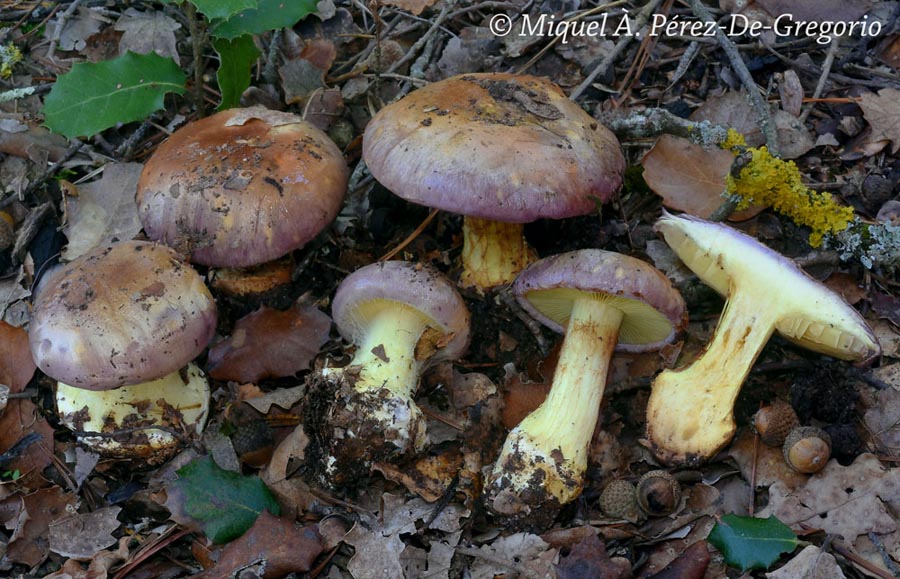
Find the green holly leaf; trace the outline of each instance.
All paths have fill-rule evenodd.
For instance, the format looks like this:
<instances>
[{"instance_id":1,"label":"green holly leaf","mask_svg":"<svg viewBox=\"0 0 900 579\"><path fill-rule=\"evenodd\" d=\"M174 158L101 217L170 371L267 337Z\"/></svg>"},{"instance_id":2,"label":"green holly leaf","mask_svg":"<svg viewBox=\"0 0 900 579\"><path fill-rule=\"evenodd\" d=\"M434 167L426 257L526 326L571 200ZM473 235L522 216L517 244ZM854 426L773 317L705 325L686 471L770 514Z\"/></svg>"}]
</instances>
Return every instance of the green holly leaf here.
<instances>
[{"instance_id":1,"label":"green holly leaf","mask_svg":"<svg viewBox=\"0 0 900 579\"><path fill-rule=\"evenodd\" d=\"M237 13L250 9L255 9L258 5L258 0L189 0L196 8L201 13L211 20L216 19L226 19Z\"/></svg>"},{"instance_id":2,"label":"green holly leaf","mask_svg":"<svg viewBox=\"0 0 900 579\"><path fill-rule=\"evenodd\" d=\"M208 456L194 460L177 471L179 478L166 488L167 499L165 505L170 511L174 520L190 528L200 529L213 542L221 544L237 538L250 528L261 513L266 510L277 516L280 512L279 504L260 478L253 476L245 476L222 469Z\"/></svg>"},{"instance_id":3,"label":"green holly leaf","mask_svg":"<svg viewBox=\"0 0 900 579\"><path fill-rule=\"evenodd\" d=\"M308 15L316 11L316 0L259 0L257 7L240 12L226 19L215 22L211 28L211 35L218 38L232 39L247 34L258 34L268 31L292 26Z\"/></svg>"},{"instance_id":4,"label":"green holly leaf","mask_svg":"<svg viewBox=\"0 0 900 579\"><path fill-rule=\"evenodd\" d=\"M230 40L222 38L215 39L213 45L220 58L220 65L217 71L217 79L222 98L218 110L222 110L238 106L242 94L249 86L251 82L251 67L260 54L254 43L252 35L245 35Z\"/></svg>"},{"instance_id":5,"label":"green holly leaf","mask_svg":"<svg viewBox=\"0 0 900 579\"><path fill-rule=\"evenodd\" d=\"M50 92L45 99L43 110L46 125L52 130L67 137L90 136L119 123L142 120L155 111L164 108L164 95L170 92L181 94L185 91L185 75L173 60L153 53L142 55L129 52L124 55L104 62L75 64L70 72L59 76Z\"/></svg>"},{"instance_id":6,"label":"green holly leaf","mask_svg":"<svg viewBox=\"0 0 900 579\"><path fill-rule=\"evenodd\" d=\"M727 564L743 571L751 569L768 569L782 554L791 552L798 546L798 539L789 527L773 516L765 519L728 514L720 518L707 539L723 554Z\"/></svg>"}]
</instances>

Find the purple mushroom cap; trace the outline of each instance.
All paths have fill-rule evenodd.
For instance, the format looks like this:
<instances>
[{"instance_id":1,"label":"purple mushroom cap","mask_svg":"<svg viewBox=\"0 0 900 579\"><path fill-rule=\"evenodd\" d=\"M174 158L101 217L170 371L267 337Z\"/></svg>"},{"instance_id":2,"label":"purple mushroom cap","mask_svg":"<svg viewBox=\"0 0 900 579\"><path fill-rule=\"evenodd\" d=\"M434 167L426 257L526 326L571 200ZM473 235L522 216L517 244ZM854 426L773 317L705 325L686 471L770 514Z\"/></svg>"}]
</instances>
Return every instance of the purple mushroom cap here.
<instances>
[{"instance_id":1,"label":"purple mushroom cap","mask_svg":"<svg viewBox=\"0 0 900 579\"><path fill-rule=\"evenodd\" d=\"M215 267L245 267L268 262L304 245L329 224L338 213L346 190L349 172L340 150L323 132L294 115L258 108L227 110L184 126L160 146L143 168L136 197L141 221L148 237L168 245L189 256L192 262Z\"/></svg>"},{"instance_id":2,"label":"purple mushroom cap","mask_svg":"<svg viewBox=\"0 0 900 579\"><path fill-rule=\"evenodd\" d=\"M91 390L104 390L153 380L179 370L203 351L214 334L217 317L215 303L199 274L187 264L170 248L149 242L127 241L99 248L66 264L44 283L35 300L29 328L30 347L37 366L47 375L70 386Z\"/></svg>"},{"instance_id":3,"label":"purple mushroom cap","mask_svg":"<svg viewBox=\"0 0 900 579\"><path fill-rule=\"evenodd\" d=\"M567 98L557 86L545 79L530 76L495 73L458 75L426 86L381 109L366 127L363 146L364 160L375 178L398 196L412 202L468 216L504 222L525 223L541 218L559 219L595 212L597 200L604 202L621 186L625 163L616 136Z\"/></svg>"},{"instance_id":4,"label":"purple mushroom cap","mask_svg":"<svg viewBox=\"0 0 900 579\"><path fill-rule=\"evenodd\" d=\"M521 305L531 316L555 331L564 333L574 300L583 295L597 296L616 306L625 313L619 332L617 350L628 352L653 351L672 341L687 325L687 311L682 297L665 276L655 268L641 260L620 254L597 249L584 249L552 256L538 261L521 272L512 286L512 291Z\"/></svg>"},{"instance_id":5,"label":"purple mushroom cap","mask_svg":"<svg viewBox=\"0 0 900 579\"><path fill-rule=\"evenodd\" d=\"M470 315L455 286L440 272L429 266L401 261L387 261L364 266L345 278L338 288L332 304L333 318L342 336L350 342L359 343L366 332L366 327L358 314L358 307L365 302L377 300L388 300L401 303L420 311L431 319L434 327L449 337L431 358L432 362L440 360L457 358L463 354L468 346L470 333Z\"/></svg>"}]
</instances>

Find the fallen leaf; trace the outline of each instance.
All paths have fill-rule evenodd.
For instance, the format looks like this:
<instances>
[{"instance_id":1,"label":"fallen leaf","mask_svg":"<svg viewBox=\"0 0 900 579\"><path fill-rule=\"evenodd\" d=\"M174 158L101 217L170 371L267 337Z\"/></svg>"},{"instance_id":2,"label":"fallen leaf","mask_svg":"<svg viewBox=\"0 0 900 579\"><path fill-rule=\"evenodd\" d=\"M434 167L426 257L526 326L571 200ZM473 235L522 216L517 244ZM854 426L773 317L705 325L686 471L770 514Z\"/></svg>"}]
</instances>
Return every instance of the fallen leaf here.
<instances>
[{"instance_id":1,"label":"fallen leaf","mask_svg":"<svg viewBox=\"0 0 900 579\"><path fill-rule=\"evenodd\" d=\"M780 568L770 573L766 573L767 579L793 579L797 578L808 579L845 579L845 575L837 564L834 556L813 545L808 545L786 564Z\"/></svg>"},{"instance_id":2,"label":"fallen leaf","mask_svg":"<svg viewBox=\"0 0 900 579\"><path fill-rule=\"evenodd\" d=\"M92 559L86 568L81 563L74 559L67 560L59 571L45 576L45 579L106 579L109 575L109 570L127 560L129 553L129 545L133 539L129 534L118 540L118 548L114 551L101 551Z\"/></svg>"},{"instance_id":3,"label":"fallen leaf","mask_svg":"<svg viewBox=\"0 0 900 579\"><path fill-rule=\"evenodd\" d=\"M841 297L851 305L854 305L864 298L868 296L868 292L858 284L855 277L843 272L834 272L826 279L824 283L830 289L841 295Z\"/></svg>"},{"instance_id":4,"label":"fallen leaf","mask_svg":"<svg viewBox=\"0 0 900 579\"><path fill-rule=\"evenodd\" d=\"M48 484L43 477L43 470L52 463L51 458L54 447L54 431L40 413L34 403L28 399L10 399L6 408L0 415L0 449L8 450L20 440L30 434L35 433L40 436L40 440L27 446L19 456L3 466L3 470L11 472L18 471L23 477L16 482L26 488L37 488Z\"/></svg>"},{"instance_id":5,"label":"fallen leaf","mask_svg":"<svg viewBox=\"0 0 900 579\"><path fill-rule=\"evenodd\" d=\"M93 182L77 186L77 196L70 196L66 198L68 219L64 231L69 241L62 253L64 259L71 260L101 245L117 240L129 240L135 237L142 229L134 197L143 165L138 163L110 163L105 166L102 178Z\"/></svg>"},{"instance_id":6,"label":"fallen leaf","mask_svg":"<svg viewBox=\"0 0 900 579\"><path fill-rule=\"evenodd\" d=\"M66 492L57 485L39 490L31 494L11 499L21 501L22 508L7 547L6 555L11 561L33 567L39 565L48 555L50 551L47 537L51 523L70 514L69 509L74 509L77 499L74 494Z\"/></svg>"},{"instance_id":7,"label":"fallen leaf","mask_svg":"<svg viewBox=\"0 0 900 579\"><path fill-rule=\"evenodd\" d=\"M207 572L206 576L212 579L233 577L240 569L257 567L261 572L260 576L266 579L283 577L291 573L305 573L311 570L313 563L323 549L323 543L315 525L299 526L293 520L277 517L267 512L263 512L252 526L244 535L228 544L224 549L215 567Z\"/></svg>"},{"instance_id":8,"label":"fallen leaf","mask_svg":"<svg viewBox=\"0 0 900 579\"><path fill-rule=\"evenodd\" d=\"M624 560L627 567L610 559L604 544L596 534L591 534L572 547L568 555L562 558L556 566L557 579L580 579L588 577L602 577L606 579L624 579L631 577L630 566L626 560Z\"/></svg>"},{"instance_id":9,"label":"fallen leaf","mask_svg":"<svg viewBox=\"0 0 900 579\"><path fill-rule=\"evenodd\" d=\"M309 368L309 363L328 339L331 323L330 317L313 306L301 304L296 304L286 311L275 310L265 306L237 321L230 337L214 345L209 351L208 374L216 380L231 380L241 382L255 382L265 378L289 377Z\"/></svg>"},{"instance_id":10,"label":"fallen leaf","mask_svg":"<svg viewBox=\"0 0 900 579\"><path fill-rule=\"evenodd\" d=\"M788 69L783 73L783 77L779 87L779 92L782 109L795 117L799 117L801 113L802 101L804 93L799 77L793 69Z\"/></svg>"},{"instance_id":11,"label":"fallen leaf","mask_svg":"<svg viewBox=\"0 0 900 579\"><path fill-rule=\"evenodd\" d=\"M408 11L414 15L419 15L427 8L435 4L438 0L382 0L382 4L392 6Z\"/></svg>"},{"instance_id":12,"label":"fallen leaf","mask_svg":"<svg viewBox=\"0 0 900 579\"><path fill-rule=\"evenodd\" d=\"M58 37L58 48L65 51L82 50L86 45L86 39L99 31L101 27L102 17L99 12L80 5L73 14L69 14L61 31L59 31L59 21L63 19L62 12L58 13L54 19L47 23L44 34L45 38L49 40Z\"/></svg>"},{"instance_id":13,"label":"fallen leaf","mask_svg":"<svg viewBox=\"0 0 900 579\"><path fill-rule=\"evenodd\" d=\"M760 441L756 449L756 459L754 464L754 435L748 427L741 430L727 450L728 454L733 458L741 472L742 477L747 481L751 480L755 468L755 484L759 487L767 487L780 482L788 488L799 488L805 483L809 476L797 472L790 468L785 462L782 449L768 446Z\"/></svg>"},{"instance_id":14,"label":"fallen leaf","mask_svg":"<svg viewBox=\"0 0 900 579\"><path fill-rule=\"evenodd\" d=\"M167 486L165 505L169 510L173 520L190 528L201 530L215 543L225 543L240 536L251 527L259 515L265 511L278 515L281 508L259 477L242 475L220 469L209 456L194 460L177 471L178 478Z\"/></svg>"},{"instance_id":15,"label":"fallen leaf","mask_svg":"<svg viewBox=\"0 0 900 579\"><path fill-rule=\"evenodd\" d=\"M824 470L810 477L804 487L793 490L778 482L769 488L769 503L759 516L775 515L786 524L800 528L823 530L827 533L840 535L852 544L858 536L873 533L879 534L888 552L894 552L900 545L897 530L897 522L893 515L900 506L900 470L886 468L874 455L866 453L860 455L850 466L844 467L834 460L829 461Z\"/></svg>"},{"instance_id":16,"label":"fallen leaf","mask_svg":"<svg viewBox=\"0 0 900 579\"><path fill-rule=\"evenodd\" d=\"M767 569L784 554L792 552L798 544L798 539L789 527L773 516L762 518L729 514L720 518L707 540L722 553L727 563L743 571L754 569Z\"/></svg>"},{"instance_id":17,"label":"fallen leaf","mask_svg":"<svg viewBox=\"0 0 900 579\"><path fill-rule=\"evenodd\" d=\"M729 173L734 157L731 152L717 147L708 149L692 144L688 140L664 134L643 158L644 178L648 186L656 193L661 196L666 207L704 218L710 217L713 211L723 204L726 178Z\"/></svg>"},{"instance_id":18,"label":"fallen leaf","mask_svg":"<svg viewBox=\"0 0 900 579\"><path fill-rule=\"evenodd\" d=\"M172 58L176 63L181 64L177 50L175 33L181 26L178 22L160 11L152 10L142 12L133 8L128 8L115 24L114 29L124 33L119 43L119 55L125 54L128 50L142 55L154 52L160 56Z\"/></svg>"},{"instance_id":19,"label":"fallen leaf","mask_svg":"<svg viewBox=\"0 0 900 579\"><path fill-rule=\"evenodd\" d=\"M289 388L281 388L268 392L262 392L258 395L244 398L244 402L262 414L267 414L270 410L273 404L285 410L289 410L305 396L308 388L305 384L301 385Z\"/></svg>"},{"instance_id":20,"label":"fallen leaf","mask_svg":"<svg viewBox=\"0 0 900 579\"><path fill-rule=\"evenodd\" d=\"M494 579L498 576L503 576L513 571L519 571L519 575L534 577L548 578L555 577L554 565L558 556L558 550L553 548L537 535L526 533L517 533L499 538L488 544L482 545L478 550L485 557L476 557L470 567L472 579Z\"/></svg>"},{"instance_id":21,"label":"fallen leaf","mask_svg":"<svg viewBox=\"0 0 900 579\"><path fill-rule=\"evenodd\" d=\"M97 553L115 544L118 540L111 534L122 525L117 519L121 507L101 507L89 513L82 513L59 519L51 523L49 527L49 547L51 551L65 557L83 561L92 559Z\"/></svg>"},{"instance_id":22,"label":"fallen leaf","mask_svg":"<svg viewBox=\"0 0 900 579\"><path fill-rule=\"evenodd\" d=\"M36 369L31 353L27 331L23 328L13 326L0 320L0 384L8 386L10 393L21 393L32 377Z\"/></svg>"},{"instance_id":23,"label":"fallen leaf","mask_svg":"<svg viewBox=\"0 0 900 579\"><path fill-rule=\"evenodd\" d=\"M685 550L677 558L664 568L658 572L648 577L648 579L702 579L705 575L710 563L711 558L706 541L697 541Z\"/></svg>"},{"instance_id":24,"label":"fallen leaf","mask_svg":"<svg viewBox=\"0 0 900 579\"><path fill-rule=\"evenodd\" d=\"M900 390L891 388L873 392L874 401L865 412L863 420L867 430L871 435L877 451L889 455L894 455L900 452Z\"/></svg>"},{"instance_id":25,"label":"fallen leaf","mask_svg":"<svg viewBox=\"0 0 900 579\"><path fill-rule=\"evenodd\" d=\"M883 140L889 140L892 144L891 153L896 154L900 148L900 90L892 88L881 89L877 94L869 93L860 96L858 103L863 112L865 118L872 128L872 135L870 140L874 141Z\"/></svg>"}]
</instances>

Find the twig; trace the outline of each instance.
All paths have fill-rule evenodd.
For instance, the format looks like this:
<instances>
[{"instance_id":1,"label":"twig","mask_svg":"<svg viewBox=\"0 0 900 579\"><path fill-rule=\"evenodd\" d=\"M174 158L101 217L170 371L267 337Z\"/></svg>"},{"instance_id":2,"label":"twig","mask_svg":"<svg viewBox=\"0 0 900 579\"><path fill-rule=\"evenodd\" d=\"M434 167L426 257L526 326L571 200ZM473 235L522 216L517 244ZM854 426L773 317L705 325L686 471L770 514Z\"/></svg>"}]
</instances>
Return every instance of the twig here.
<instances>
[{"instance_id":1,"label":"twig","mask_svg":"<svg viewBox=\"0 0 900 579\"><path fill-rule=\"evenodd\" d=\"M31 210L19 228L17 235L15 244L11 253L12 260L16 264L22 263L24 259L27 247L40 230L40 226L47 217L53 213L53 204L49 201Z\"/></svg>"},{"instance_id":2,"label":"twig","mask_svg":"<svg viewBox=\"0 0 900 579\"><path fill-rule=\"evenodd\" d=\"M203 85L203 58L202 49L204 41L204 31L199 18L195 7L190 1L185 4L185 10L188 20L193 55L194 77L194 85L193 89L195 104L197 110L200 118L205 116Z\"/></svg>"},{"instance_id":3,"label":"twig","mask_svg":"<svg viewBox=\"0 0 900 579\"><path fill-rule=\"evenodd\" d=\"M63 168L63 165L74 157L85 145L74 138L70 146L58 161L52 164L27 187L23 193L23 198L33 193L47 181ZM0 202L0 208L7 206L11 201L12 195Z\"/></svg>"},{"instance_id":4,"label":"twig","mask_svg":"<svg viewBox=\"0 0 900 579\"><path fill-rule=\"evenodd\" d=\"M878 534L870 531L866 534L870 540L875 546L882 558L882 560L885 565L895 577L900 577L900 569L887 552L883 543Z\"/></svg>"},{"instance_id":5,"label":"twig","mask_svg":"<svg viewBox=\"0 0 900 579\"><path fill-rule=\"evenodd\" d=\"M838 541L833 541L832 547L835 552L874 575L883 579L895 579L895 575L891 574L876 566L872 563L850 550Z\"/></svg>"},{"instance_id":6,"label":"twig","mask_svg":"<svg viewBox=\"0 0 900 579\"><path fill-rule=\"evenodd\" d=\"M705 147L714 146L725 141L727 137L727 128L713 124L708 121L697 122L680 118L662 108L649 108L644 110L630 111L625 114L617 111L611 112L605 112L599 115L598 119L621 139L655 138L663 134L669 134L687 139L694 143Z\"/></svg>"},{"instance_id":7,"label":"twig","mask_svg":"<svg viewBox=\"0 0 900 579\"><path fill-rule=\"evenodd\" d=\"M672 87L688 72L695 57L699 54L702 47L702 43L695 40L690 42L687 48L681 57L669 83L666 90L668 90Z\"/></svg>"},{"instance_id":8,"label":"twig","mask_svg":"<svg viewBox=\"0 0 900 579\"><path fill-rule=\"evenodd\" d=\"M694 14L701 20L713 25L716 35L716 39L728 58L737 75L748 92L751 104L756 114L769 151L773 156L781 157L778 145L776 128L772 120L768 106L760 94L759 89L736 47L721 28L715 26L716 20L703 3L699 0L687 0Z\"/></svg>"},{"instance_id":9,"label":"twig","mask_svg":"<svg viewBox=\"0 0 900 579\"><path fill-rule=\"evenodd\" d=\"M422 49L431 37L442 25L447 18L449 11L449 6L450 2L445 2L442 7L441 11L434 20L431 26L410 48L403 57L391 65L391 67L385 72L390 73L395 73L401 67L412 60Z\"/></svg>"},{"instance_id":10,"label":"twig","mask_svg":"<svg viewBox=\"0 0 900 579\"><path fill-rule=\"evenodd\" d=\"M69 19L81 3L83 0L74 0L60 16L53 34L51 38L49 47L46 56L51 62L55 62L55 51L63 30Z\"/></svg>"},{"instance_id":11,"label":"twig","mask_svg":"<svg viewBox=\"0 0 900 579\"><path fill-rule=\"evenodd\" d=\"M498 293L501 299L513 314L527 327L534 337L541 352L545 357L550 351L547 341L544 337L540 324L524 311L514 298L510 289L507 286L500 289Z\"/></svg>"},{"instance_id":12,"label":"twig","mask_svg":"<svg viewBox=\"0 0 900 579\"><path fill-rule=\"evenodd\" d=\"M819 78L811 98L818 99L823 92L837 52L840 41L840 37L834 36L832 40L822 66L822 73ZM802 125L815 106L811 101L799 117L799 121Z\"/></svg>"},{"instance_id":13,"label":"twig","mask_svg":"<svg viewBox=\"0 0 900 579\"><path fill-rule=\"evenodd\" d=\"M609 68L630 43L633 39L632 35L624 35L619 40L614 47L584 80L579 86L575 88L569 96L570 100L574 101L578 99L584 91L590 87L598 76L605 75ZM651 0L641 10L636 17L634 27L640 31L645 25L662 0Z\"/></svg>"},{"instance_id":14,"label":"twig","mask_svg":"<svg viewBox=\"0 0 900 579\"><path fill-rule=\"evenodd\" d=\"M425 228L431 223L438 213L439 209L432 209L429 214L416 229L405 238L401 243L378 259L378 261L386 261L391 259L406 247L410 243L423 232Z\"/></svg>"},{"instance_id":15,"label":"twig","mask_svg":"<svg viewBox=\"0 0 900 579\"><path fill-rule=\"evenodd\" d=\"M262 77L265 82L272 85L277 85L279 80L277 67L278 55L278 50L282 42L283 34L283 29L277 29L272 35L268 49L266 62L262 73Z\"/></svg>"}]
</instances>

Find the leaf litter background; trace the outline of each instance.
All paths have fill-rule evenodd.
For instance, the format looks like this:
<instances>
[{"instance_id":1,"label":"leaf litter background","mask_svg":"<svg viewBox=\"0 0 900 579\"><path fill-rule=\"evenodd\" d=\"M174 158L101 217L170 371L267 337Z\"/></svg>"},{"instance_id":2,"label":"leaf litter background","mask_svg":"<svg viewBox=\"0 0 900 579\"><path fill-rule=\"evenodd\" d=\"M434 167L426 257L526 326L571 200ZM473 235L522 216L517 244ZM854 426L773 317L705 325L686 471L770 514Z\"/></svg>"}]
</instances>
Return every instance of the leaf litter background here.
<instances>
[{"instance_id":1,"label":"leaf litter background","mask_svg":"<svg viewBox=\"0 0 900 579\"><path fill-rule=\"evenodd\" d=\"M430 418L431 450L413 465L378 465L371 481L354 496L338 496L311 485L301 476L307 440L300 425L307 378L343 349L327 317L330 297L344 274L390 253L455 273L460 219L443 212L427 223L428 210L406 204L364 177L355 181L342 214L328 232L299 252L292 290L260 304L220 296L220 334L205 363L213 379L214 412L203 440L160 468L109 462L78 447L53 416L52 383L31 364L25 335L31 282L55 255L70 260L98 244L141 234L132 197L142 163L166 134L199 115L191 95L165 97L160 111L85 138L79 144L42 128L42 100L54 78L81 62L102 62L130 52L171 58L193 76L189 22L174 4L82 1L79 5L0 0L0 37L24 53L1 88L44 87L33 96L0 104L0 183L4 207L16 220L15 243L0 255L0 380L10 391L0 422L4 483L0 486L1 574L57 577L300 576L331 577L740 577L705 539L723 514L776 516L808 543L752 577L894 577L900 557L900 482L895 467L900 453L900 317L895 276L809 248L804 230L761 206L734 215L733 224L794 258L865 313L886 353L876 368L863 371L808 355L774 338L760 358L738 401L739 434L723 456L698 470L677 472L686 496L674 515L637 524L604 519L595 502L605 483L618 477L635 478L655 465L639 442L650 380L659 369L696 358L715 324L722 301L684 269L649 229L662 205L706 216L717 206L732 160L671 136L623 141L631 169L620 198L598 216L529 225L526 234L542 256L582 247L602 247L649 259L677 283L688 301L693 321L683 343L658 355L617 356L592 449L588 484L581 499L564 510L551 530L513 533L486 516L480 502L480 470L495 459L503 434L542 400L549 386L558 335L536 335L500 300L465 294L475 322L473 346L462 361L437 367L423 377L418 399ZM493 37L485 28L492 13L580 15L597 3L575 0L452 3L445 0L386 0L380 4L326 0L294 28L258 34L251 87L218 85L214 57L229 46L207 47L194 94L202 94L207 114L223 99L295 111L329 132L355 167L363 128L372 111L423 83L466 72L512 70L547 76L571 93L611 54L610 64L576 99L593 114L661 106L680 116L735 127L755 146L764 142L731 64L716 44L675 37L625 41L616 53L616 38L575 38L564 44L545 37ZM900 124L900 40L897 2L724 1L710 8L766 20L790 7L797 19L880 19L885 32L876 39L844 38L834 49L807 39L737 39L742 57L772 106L782 155L797 162L807 185L833 193L866 218L898 219ZM791 400L804 423L824 425L848 441L819 475L799 475L786 468L780 451L758 444L747 424L761 402ZM249 530L235 538L230 514L240 509L258 514ZM655 13L690 16L684 4L661 2ZM215 14L217 2L197 2L203 13ZM634 16L643 5L624 1L621 6ZM820 100L809 101L818 82L825 82ZM537 339L552 349L545 357Z\"/></svg>"}]
</instances>

